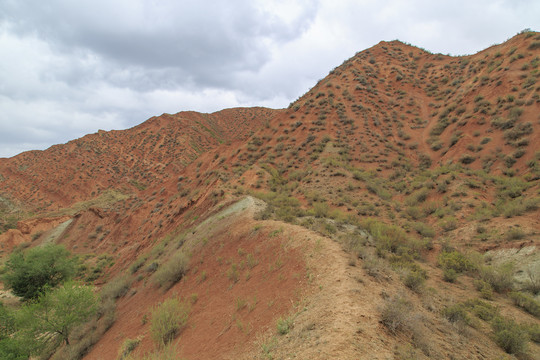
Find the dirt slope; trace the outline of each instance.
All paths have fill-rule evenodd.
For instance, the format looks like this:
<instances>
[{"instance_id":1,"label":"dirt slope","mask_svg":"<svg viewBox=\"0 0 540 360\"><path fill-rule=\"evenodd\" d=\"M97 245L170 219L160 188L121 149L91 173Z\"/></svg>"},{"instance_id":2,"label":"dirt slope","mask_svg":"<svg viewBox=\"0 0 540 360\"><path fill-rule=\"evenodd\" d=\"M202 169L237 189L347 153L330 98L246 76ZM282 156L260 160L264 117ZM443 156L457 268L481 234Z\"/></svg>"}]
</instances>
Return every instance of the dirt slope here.
<instances>
[{"instance_id":1,"label":"dirt slope","mask_svg":"<svg viewBox=\"0 0 540 360\"><path fill-rule=\"evenodd\" d=\"M538 343L528 340L526 351L508 356L497 343L491 320L478 316L479 306L524 326L540 326L540 320L512 301L512 290L535 296L527 287L527 271L536 269L540 239L540 89L538 83L540 60L540 33L527 32L471 56L455 57L433 54L398 41L382 42L344 62L287 109L231 109L212 114L186 112L156 117L126 131L99 132L41 152L28 152L0 162L0 248L4 259L12 250L52 242L62 244L83 259L85 269L80 279L102 290L118 281L127 281L127 293L116 300L116 318L88 350L86 359L115 359L126 339L141 339L134 356L157 350L149 329L152 309L167 298L178 297L192 304L188 325L174 341L176 356L188 359L270 358L279 359L503 358L510 356L533 360L540 351ZM155 277L181 251L190 256L189 267L183 279L167 290ZM516 264L509 274L511 286L500 291L486 285L490 268L495 274L508 259ZM452 275L439 259L446 254L474 263ZM397 310L390 321L384 316L391 309ZM457 318L448 315L449 309L458 312Z\"/></svg>"}]
</instances>

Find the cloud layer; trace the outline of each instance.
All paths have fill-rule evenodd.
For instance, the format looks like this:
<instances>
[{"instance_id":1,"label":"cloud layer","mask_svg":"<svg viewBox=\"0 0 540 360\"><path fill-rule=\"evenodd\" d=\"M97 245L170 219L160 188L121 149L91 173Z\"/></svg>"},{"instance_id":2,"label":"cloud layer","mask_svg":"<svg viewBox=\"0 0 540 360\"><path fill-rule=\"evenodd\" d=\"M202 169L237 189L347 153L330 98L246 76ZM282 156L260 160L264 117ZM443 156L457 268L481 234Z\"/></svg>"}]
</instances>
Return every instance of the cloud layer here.
<instances>
[{"instance_id":1,"label":"cloud layer","mask_svg":"<svg viewBox=\"0 0 540 360\"><path fill-rule=\"evenodd\" d=\"M52 0L41 2L6 0L0 4L0 106L0 157L12 156L24 150L41 149L102 129L121 129L136 125L151 116L187 110L209 112L232 106L255 106L285 107L348 57L383 40L399 39L435 52L458 54L474 53L494 43L502 42L524 28L539 29L540 2L534 1L458 1L450 2L416 1L319 0L277 1L231 0L227 1L123 0L113 2L101 0Z\"/></svg>"}]
</instances>

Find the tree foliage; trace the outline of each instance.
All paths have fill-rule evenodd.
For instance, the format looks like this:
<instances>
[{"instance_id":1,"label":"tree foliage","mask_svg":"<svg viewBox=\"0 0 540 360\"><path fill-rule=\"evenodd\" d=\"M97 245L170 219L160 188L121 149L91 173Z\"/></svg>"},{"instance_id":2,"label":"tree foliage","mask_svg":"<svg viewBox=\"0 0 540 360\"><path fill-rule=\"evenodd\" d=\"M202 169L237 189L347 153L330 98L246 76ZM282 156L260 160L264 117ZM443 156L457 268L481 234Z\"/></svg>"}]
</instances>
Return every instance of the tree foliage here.
<instances>
[{"instance_id":1,"label":"tree foliage","mask_svg":"<svg viewBox=\"0 0 540 360\"><path fill-rule=\"evenodd\" d=\"M75 273L75 261L70 257L70 253L62 246L58 245L47 245L42 247L38 247L30 249L25 252L19 251L13 253L10 257L6 264L6 268L7 272L4 276L5 285L12 289L13 293L27 300L36 299L44 289L46 287L56 287L64 281L69 280Z\"/></svg>"},{"instance_id":2,"label":"tree foliage","mask_svg":"<svg viewBox=\"0 0 540 360\"><path fill-rule=\"evenodd\" d=\"M30 354L27 346L24 346L15 335L16 331L15 315L0 303L0 359L7 360L27 360Z\"/></svg>"},{"instance_id":3,"label":"tree foliage","mask_svg":"<svg viewBox=\"0 0 540 360\"><path fill-rule=\"evenodd\" d=\"M98 304L98 297L93 291L91 287L86 286L73 282L68 282L58 288L40 295L37 301L26 304L20 311L20 323L22 328L26 334L26 336L44 344L51 342L58 342L59 339L69 345L69 336L74 327L83 323L90 319L97 312Z\"/></svg>"}]
</instances>

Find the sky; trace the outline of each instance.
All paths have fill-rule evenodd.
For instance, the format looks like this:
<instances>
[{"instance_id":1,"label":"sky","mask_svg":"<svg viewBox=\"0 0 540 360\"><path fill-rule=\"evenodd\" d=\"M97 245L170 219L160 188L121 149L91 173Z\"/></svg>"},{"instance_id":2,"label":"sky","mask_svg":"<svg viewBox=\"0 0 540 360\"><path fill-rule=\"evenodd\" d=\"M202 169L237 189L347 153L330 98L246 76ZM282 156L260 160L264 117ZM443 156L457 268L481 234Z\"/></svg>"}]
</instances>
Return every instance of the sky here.
<instances>
[{"instance_id":1,"label":"sky","mask_svg":"<svg viewBox=\"0 0 540 360\"><path fill-rule=\"evenodd\" d=\"M190 110L209 112L240 106L286 107L347 59L381 41L400 40L436 53L459 55L471 54L508 39L524 29L540 30L540 0L285 0L281 1L259 0L0 0L0 157L10 157L27 150L41 150L97 131L130 128L155 115Z\"/></svg>"}]
</instances>

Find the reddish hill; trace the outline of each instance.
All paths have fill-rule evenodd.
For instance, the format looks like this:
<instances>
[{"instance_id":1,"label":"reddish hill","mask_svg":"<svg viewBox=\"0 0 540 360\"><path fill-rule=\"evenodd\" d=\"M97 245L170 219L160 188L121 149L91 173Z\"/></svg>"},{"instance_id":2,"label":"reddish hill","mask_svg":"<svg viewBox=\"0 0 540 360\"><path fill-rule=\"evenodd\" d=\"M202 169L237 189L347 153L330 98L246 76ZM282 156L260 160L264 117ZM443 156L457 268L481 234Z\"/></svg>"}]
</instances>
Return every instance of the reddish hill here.
<instances>
[{"instance_id":1,"label":"reddish hill","mask_svg":"<svg viewBox=\"0 0 540 360\"><path fill-rule=\"evenodd\" d=\"M130 291L116 300L116 321L106 326L100 317L77 342L89 359L114 358L125 339L139 339L138 356L155 348L147 321L153 307L170 296L190 298L193 306L188 328L175 341L174 355L190 358L346 358L497 358L505 355L496 339L496 325L482 317L487 311L501 321L515 320L532 339L524 356L533 357L540 349L534 339L540 320L512 302L516 292L530 296L540 259L540 83L540 33L526 32L472 56L455 57L433 54L398 41L383 42L350 58L286 109L231 109L212 114L187 112L153 118L126 131L99 132L41 152L27 152L10 159L0 159L0 213L4 227L18 227L0 235L0 245L6 255L14 246L27 247L49 242L61 243L84 259L86 270L80 278L103 289L125 282ZM180 250L191 257L184 278L165 291L157 281L153 271L166 267ZM505 275L512 285L501 290L495 280ZM69 347L56 355L61 358L71 351ZM406 313L387 313L405 307ZM34 211L32 218L20 209Z\"/></svg>"},{"instance_id":2,"label":"reddish hill","mask_svg":"<svg viewBox=\"0 0 540 360\"><path fill-rule=\"evenodd\" d=\"M107 189L120 188L130 191L142 190L169 177L174 176L203 153L223 143L230 143L243 140L266 121L271 121L280 111L263 108L239 108L224 110L211 114L204 114L193 112L183 112L172 115L166 114L152 118L133 128L123 131L98 132L62 145L56 145L44 151L29 151L9 159L0 159L0 193L7 198L20 201L31 209L50 210L64 207L97 196Z\"/></svg>"}]
</instances>

